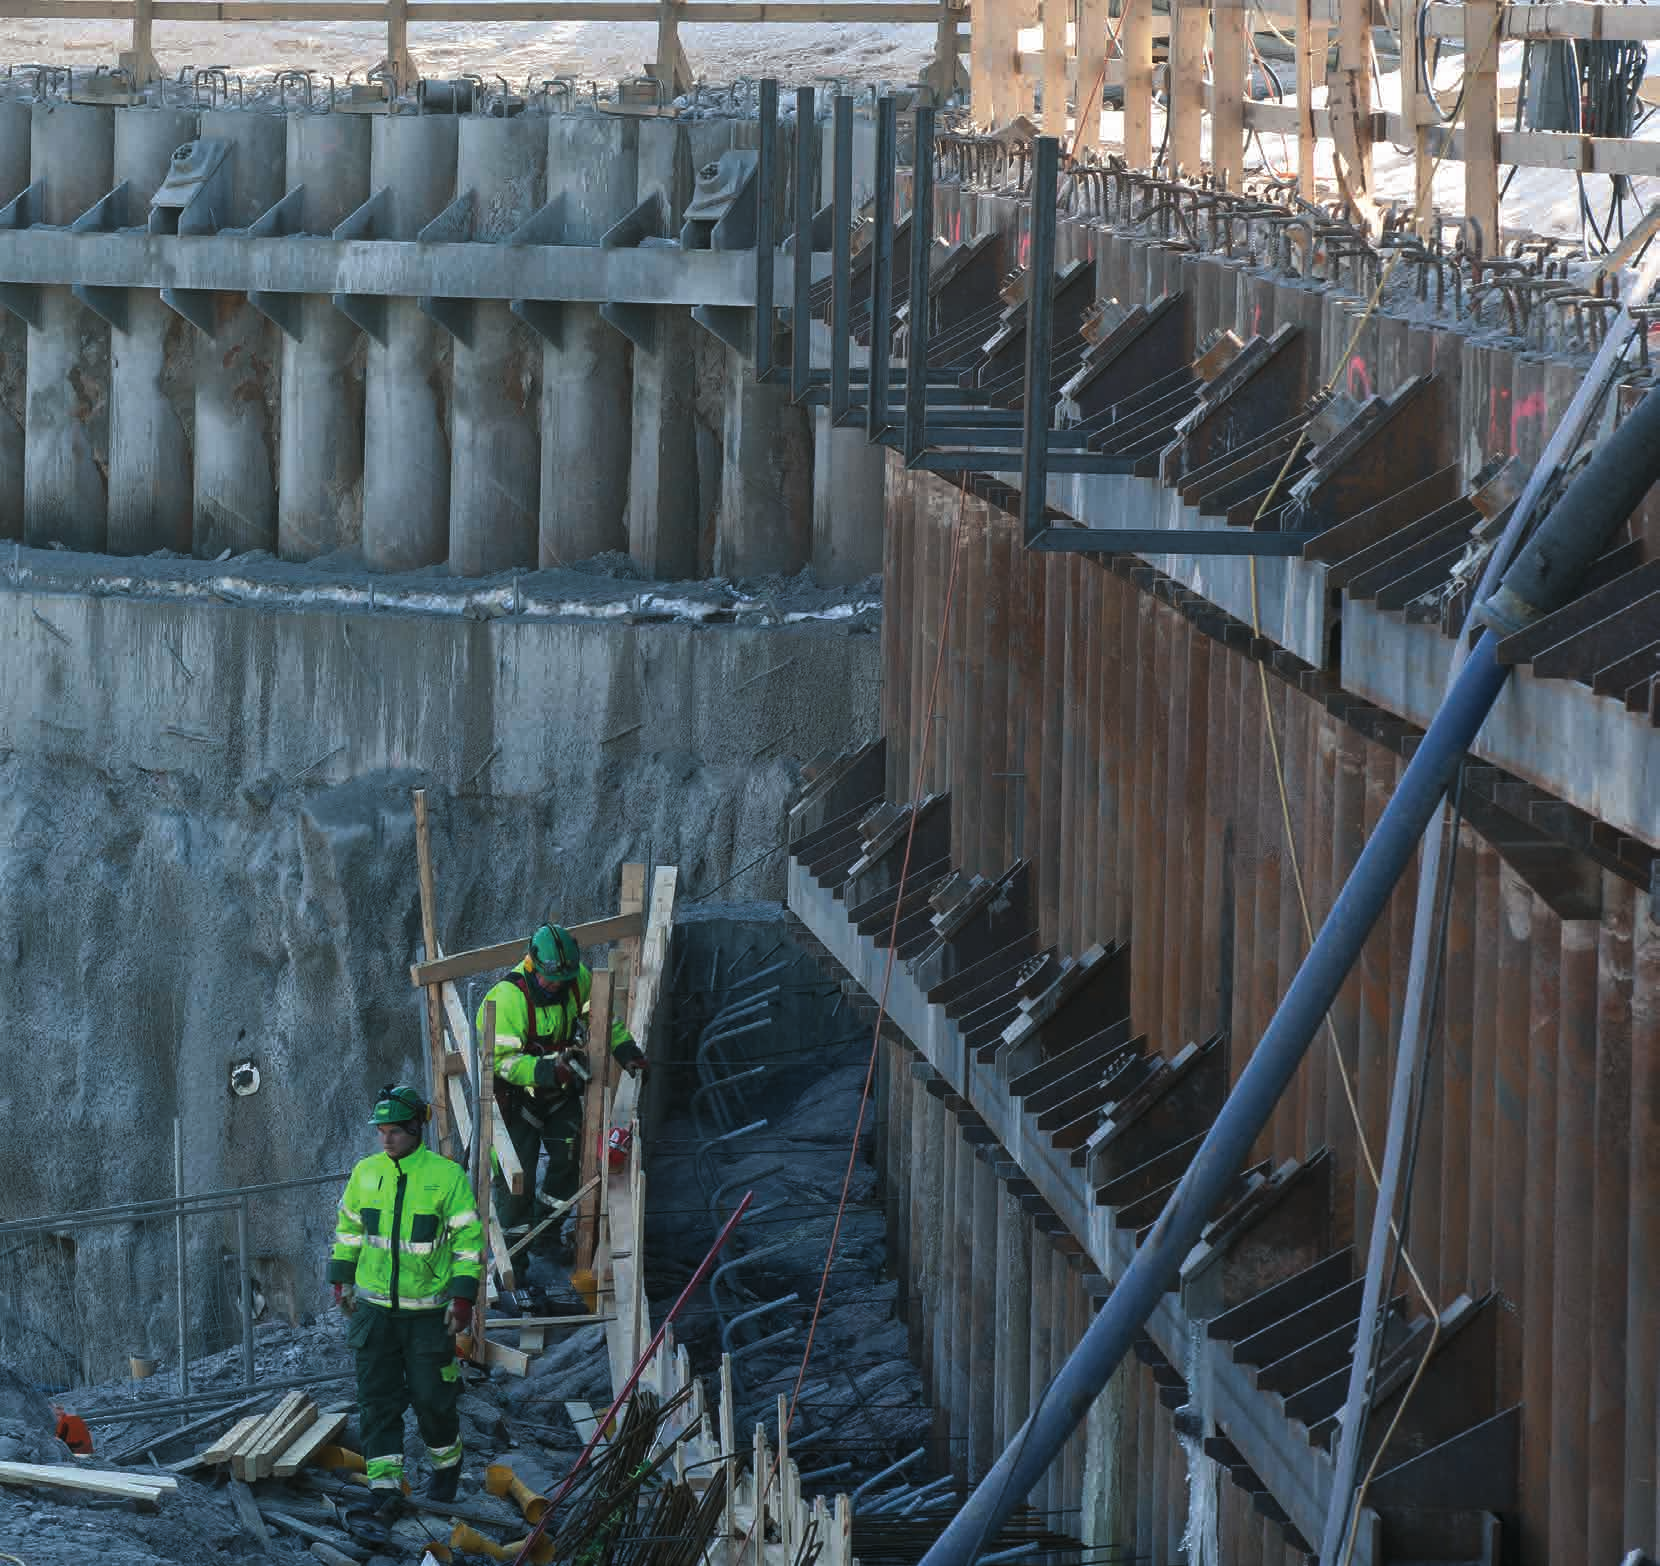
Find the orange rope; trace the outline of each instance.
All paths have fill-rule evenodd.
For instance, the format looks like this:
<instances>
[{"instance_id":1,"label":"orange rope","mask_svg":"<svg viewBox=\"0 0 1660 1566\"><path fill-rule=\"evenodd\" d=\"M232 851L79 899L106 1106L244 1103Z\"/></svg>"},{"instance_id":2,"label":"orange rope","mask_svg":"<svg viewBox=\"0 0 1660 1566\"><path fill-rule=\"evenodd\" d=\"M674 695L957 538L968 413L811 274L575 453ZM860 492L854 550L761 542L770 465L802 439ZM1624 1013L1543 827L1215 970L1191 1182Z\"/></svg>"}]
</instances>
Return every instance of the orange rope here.
<instances>
[{"instance_id":1,"label":"orange rope","mask_svg":"<svg viewBox=\"0 0 1660 1566\"><path fill-rule=\"evenodd\" d=\"M932 716L948 647L952 604L958 575L968 488L965 482L952 528L952 551L942 615L938 653L929 688L921 746L918 756L904 850L870 1055L859 1102L858 1114L827 1253L807 1334L807 1340L779 1443L764 1485L759 1485L754 1517L736 1561L742 1563L763 1512L760 1500L770 1489L779 1467L786 1435L792 1426L800 1393L806 1377L857 1162L861 1135L878 1061L881 1036L897 952L897 930L911 863L912 850L932 731Z\"/></svg>"},{"instance_id":2,"label":"orange rope","mask_svg":"<svg viewBox=\"0 0 1660 1566\"><path fill-rule=\"evenodd\" d=\"M1120 14L1117 27L1112 30L1107 43L1102 65L1089 100L1098 136L1099 132L1101 96L1113 51L1117 46L1119 36L1127 16L1128 6L1126 3ZM1078 122L1072 147L1067 155L1068 163L1076 161L1087 123L1084 104L1081 100L1078 106Z\"/></svg>"}]
</instances>

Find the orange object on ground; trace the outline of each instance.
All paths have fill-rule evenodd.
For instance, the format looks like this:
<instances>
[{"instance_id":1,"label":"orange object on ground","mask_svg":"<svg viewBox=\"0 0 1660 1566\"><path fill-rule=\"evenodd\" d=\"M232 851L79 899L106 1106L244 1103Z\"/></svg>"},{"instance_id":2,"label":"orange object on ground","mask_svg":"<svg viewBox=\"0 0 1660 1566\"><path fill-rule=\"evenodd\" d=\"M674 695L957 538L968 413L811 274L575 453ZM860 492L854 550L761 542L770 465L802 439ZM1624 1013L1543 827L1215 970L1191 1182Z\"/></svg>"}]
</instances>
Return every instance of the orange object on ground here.
<instances>
[{"instance_id":1,"label":"orange object on ground","mask_svg":"<svg viewBox=\"0 0 1660 1566\"><path fill-rule=\"evenodd\" d=\"M56 1435L74 1454L85 1456L92 1455L94 1449L89 1429L84 1420L78 1416L67 1413L54 1405L56 1416Z\"/></svg>"}]
</instances>

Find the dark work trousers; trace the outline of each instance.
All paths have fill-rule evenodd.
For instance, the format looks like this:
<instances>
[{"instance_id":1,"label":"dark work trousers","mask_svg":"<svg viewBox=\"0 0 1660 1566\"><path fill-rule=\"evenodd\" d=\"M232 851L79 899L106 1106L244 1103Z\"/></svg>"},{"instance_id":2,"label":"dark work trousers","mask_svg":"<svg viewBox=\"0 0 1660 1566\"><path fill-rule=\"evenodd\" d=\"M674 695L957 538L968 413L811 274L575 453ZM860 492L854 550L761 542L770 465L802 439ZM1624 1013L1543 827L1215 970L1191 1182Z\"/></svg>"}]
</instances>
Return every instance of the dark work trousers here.
<instances>
[{"instance_id":1,"label":"dark work trousers","mask_svg":"<svg viewBox=\"0 0 1660 1566\"><path fill-rule=\"evenodd\" d=\"M444 1327L442 1309L392 1311L360 1301L348 1324L347 1341L355 1354L360 1428L370 1484L394 1485L403 1479L404 1412L412 1406L433 1467L451 1467L461 1461L460 1430L457 1408L460 1382L453 1340Z\"/></svg>"},{"instance_id":2,"label":"dark work trousers","mask_svg":"<svg viewBox=\"0 0 1660 1566\"><path fill-rule=\"evenodd\" d=\"M580 1094L568 1094L550 1102L532 1100L517 1091L508 1098L505 1110L498 1101L511 1142L525 1172L525 1195L513 1196L498 1172L495 1181L496 1212L504 1230L539 1222L547 1213L534 1200L538 1159L543 1152L547 1155L540 1188L551 1200L564 1201L575 1194L580 1185L583 1100ZM548 1240L557 1243L557 1226L548 1232Z\"/></svg>"}]
</instances>

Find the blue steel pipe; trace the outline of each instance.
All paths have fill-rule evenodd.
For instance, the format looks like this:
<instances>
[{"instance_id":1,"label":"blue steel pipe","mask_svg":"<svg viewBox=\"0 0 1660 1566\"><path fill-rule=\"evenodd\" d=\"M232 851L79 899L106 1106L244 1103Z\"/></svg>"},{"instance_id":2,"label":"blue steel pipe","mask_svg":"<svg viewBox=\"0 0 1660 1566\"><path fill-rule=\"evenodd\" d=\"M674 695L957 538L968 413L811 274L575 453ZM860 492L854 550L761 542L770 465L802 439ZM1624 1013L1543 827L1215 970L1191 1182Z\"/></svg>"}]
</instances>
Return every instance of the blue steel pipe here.
<instances>
[{"instance_id":1,"label":"blue steel pipe","mask_svg":"<svg viewBox=\"0 0 1660 1566\"><path fill-rule=\"evenodd\" d=\"M1102 1391L1165 1293L1177 1286L1179 1270L1273 1112L1418 846L1421 835L1505 683L1508 672L1496 659L1497 637L1485 633L1443 703L1259 1044L1171 1199L1079 1344L1044 1393L1036 1409L923 1560L923 1566L968 1566L1036 1484Z\"/></svg>"}]
</instances>

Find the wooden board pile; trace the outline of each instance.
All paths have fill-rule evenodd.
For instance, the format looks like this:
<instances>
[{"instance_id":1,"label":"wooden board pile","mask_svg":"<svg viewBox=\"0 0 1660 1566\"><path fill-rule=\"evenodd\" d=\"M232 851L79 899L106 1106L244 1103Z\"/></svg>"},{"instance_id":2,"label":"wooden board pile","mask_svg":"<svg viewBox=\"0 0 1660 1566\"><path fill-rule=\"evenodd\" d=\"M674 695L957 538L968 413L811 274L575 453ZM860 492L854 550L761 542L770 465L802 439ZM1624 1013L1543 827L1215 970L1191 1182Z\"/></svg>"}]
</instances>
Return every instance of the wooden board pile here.
<instances>
[{"instance_id":1,"label":"wooden board pile","mask_svg":"<svg viewBox=\"0 0 1660 1566\"><path fill-rule=\"evenodd\" d=\"M243 1418L218 1441L197 1455L193 1467L227 1466L232 1477L248 1482L262 1479L291 1477L315 1458L320 1449L334 1440L348 1419L350 1410L344 1407L321 1411L300 1392L290 1392L271 1410Z\"/></svg>"}]
</instances>

